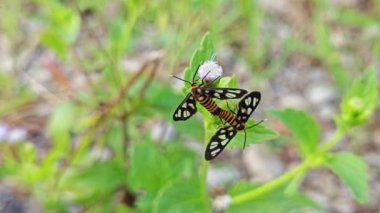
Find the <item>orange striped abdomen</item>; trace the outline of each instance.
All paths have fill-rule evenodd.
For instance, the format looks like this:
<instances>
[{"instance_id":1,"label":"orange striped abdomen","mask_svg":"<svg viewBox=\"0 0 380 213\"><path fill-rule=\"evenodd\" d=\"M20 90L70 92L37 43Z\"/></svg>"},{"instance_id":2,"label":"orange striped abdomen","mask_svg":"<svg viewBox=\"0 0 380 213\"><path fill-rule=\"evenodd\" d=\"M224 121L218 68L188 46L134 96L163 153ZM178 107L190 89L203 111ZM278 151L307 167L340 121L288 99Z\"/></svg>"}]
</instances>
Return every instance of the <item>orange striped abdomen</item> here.
<instances>
[{"instance_id":1,"label":"orange striped abdomen","mask_svg":"<svg viewBox=\"0 0 380 213\"><path fill-rule=\"evenodd\" d=\"M219 117L224 120L231 125L234 129L238 130L242 130L246 128L245 127L244 123L240 122L234 114L228 111L221 109L220 114L219 112Z\"/></svg>"},{"instance_id":2,"label":"orange striped abdomen","mask_svg":"<svg viewBox=\"0 0 380 213\"><path fill-rule=\"evenodd\" d=\"M221 110L217 104L215 103L213 99L207 96L204 96L197 93L194 94L196 100L203 106L205 107L207 111L208 111L214 115L219 115Z\"/></svg>"}]
</instances>

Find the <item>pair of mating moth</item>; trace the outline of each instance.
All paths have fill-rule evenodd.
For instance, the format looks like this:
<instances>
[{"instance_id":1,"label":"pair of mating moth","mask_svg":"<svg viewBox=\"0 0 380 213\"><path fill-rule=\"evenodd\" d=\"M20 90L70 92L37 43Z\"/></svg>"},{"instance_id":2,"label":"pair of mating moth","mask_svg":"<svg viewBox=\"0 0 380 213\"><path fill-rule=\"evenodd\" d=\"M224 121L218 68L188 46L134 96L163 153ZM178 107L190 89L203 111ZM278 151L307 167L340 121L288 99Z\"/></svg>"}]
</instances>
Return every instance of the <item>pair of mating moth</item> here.
<instances>
[{"instance_id":1,"label":"pair of mating moth","mask_svg":"<svg viewBox=\"0 0 380 213\"><path fill-rule=\"evenodd\" d=\"M196 102L198 102L209 112L213 115L218 117L225 121L228 124L217 130L217 131L208 144L205 151L205 160L211 160L218 156L237 133L239 131L245 130L259 124L260 122L248 127L245 124L258 105L261 97L260 92L254 91L250 93L243 89L231 88L215 88L204 86L204 79L202 79L202 83L198 85L195 80L196 73L198 72L199 66L193 76L192 82L173 76L174 77L191 85L191 90L175 111L173 115L174 122L188 119L197 112ZM236 112L228 111L221 108L214 102L213 97L222 100L242 98L238 104Z\"/></svg>"}]
</instances>

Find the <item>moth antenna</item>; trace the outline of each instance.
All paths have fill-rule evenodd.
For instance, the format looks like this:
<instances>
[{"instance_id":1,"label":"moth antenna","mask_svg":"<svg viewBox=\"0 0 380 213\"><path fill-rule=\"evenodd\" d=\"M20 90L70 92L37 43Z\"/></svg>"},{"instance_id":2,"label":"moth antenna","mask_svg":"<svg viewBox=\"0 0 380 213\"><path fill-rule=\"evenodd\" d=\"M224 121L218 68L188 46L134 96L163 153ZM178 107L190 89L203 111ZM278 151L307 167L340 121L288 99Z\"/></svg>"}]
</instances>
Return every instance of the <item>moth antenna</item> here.
<instances>
[{"instance_id":1,"label":"moth antenna","mask_svg":"<svg viewBox=\"0 0 380 213\"><path fill-rule=\"evenodd\" d=\"M213 61L214 61L217 55L216 53L212 53L214 54L212 55L210 60Z\"/></svg>"},{"instance_id":2,"label":"moth antenna","mask_svg":"<svg viewBox=\"0 0 380 213\"><path fill-rule=\"evenodd\" d=\"M198 66L193 76L193 80L191 81L195 82L195 78L198 71L201 65L202 64L198 65Z\"/></svg>"},{"instance_id":3,"label":"moth antenna","mask_svg":"<svg viewBox=\"0 0 380 213\"><path fill-rule=\"evenodd\" d=\"M183 81L187 83L192 84L191 82L186 80L173 75L168 75L170 76L182 81Z\"/></svg>"}]
</instances>

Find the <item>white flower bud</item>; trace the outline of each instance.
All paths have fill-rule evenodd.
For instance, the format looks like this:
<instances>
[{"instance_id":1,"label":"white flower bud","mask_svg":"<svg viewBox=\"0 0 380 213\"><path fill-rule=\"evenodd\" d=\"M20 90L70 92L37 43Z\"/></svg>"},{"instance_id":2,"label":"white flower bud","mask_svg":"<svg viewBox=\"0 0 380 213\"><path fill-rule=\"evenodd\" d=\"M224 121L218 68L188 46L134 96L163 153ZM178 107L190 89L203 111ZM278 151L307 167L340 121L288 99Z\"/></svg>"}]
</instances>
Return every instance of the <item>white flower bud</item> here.
<instances>
[{"instance_id":1,"label":"white flower bud","mask_svg":"<svg viewBox=\"0 0 380 213\"><path fill-rule=\"evenodd\" d=\"M229 206L231 202L231 197L228 195L222 195L224 196L220 196L216 197L213 203L213 207L217 210L221 211L222 210L226 210Z\"/></svg>"},{"instance_id":2,"label":"white flower bud","mask_svg":"<svg viewBox=\"0 0 380 213\"><path fill-rule=\"evenodd\" d=\"M206 81L213 81L221 76L222 76L223 72L222 67L219 65L214 61L206 61L199 67L198 76L202 79Z\"/></svg>"}]
</instances>

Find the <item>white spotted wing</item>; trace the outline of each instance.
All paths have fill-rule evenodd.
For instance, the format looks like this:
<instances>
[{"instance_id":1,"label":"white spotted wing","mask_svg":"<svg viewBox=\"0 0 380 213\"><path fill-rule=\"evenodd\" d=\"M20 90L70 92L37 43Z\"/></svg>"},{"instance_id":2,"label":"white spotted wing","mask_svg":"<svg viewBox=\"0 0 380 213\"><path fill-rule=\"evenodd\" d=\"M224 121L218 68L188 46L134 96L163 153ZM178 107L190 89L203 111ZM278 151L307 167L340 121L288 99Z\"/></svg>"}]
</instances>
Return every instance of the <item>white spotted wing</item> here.
<instances>
[{"instance_id":1,"label":"white spotted wing","mask_svg":"<svg viewBox=\"0 0 380 213\"><path fill-rule=\"evenodd\" d=\"M206 148L205 155L205 159L207 160L211 160L220 154L224 149L233 137L237 134L237 130L236 130L231 126L227 126L219 129L216 133L211 139Z\"/></svg>"},{"instance_id":2,"label":"white spotted wing","mask_svg":"<svg viewBox=\"0 0 380 213\"><path fill-rule=\"evenodd\" d=\"M221 100L232 99L237 99L243 97L247 92L246 90L234 88L215 88L205 87L201 87L197 89L197 92L202 95L211 97L212 98L216 98Z\"/></svg>"},{"instance_id":3,"label":"white spotted wing","mask_svg":"<svg viewBox=\"0 0 380 213\"><path fill-rule=\"evenodd\" d=\"M231 126L227 126L218 130L215 134L211 139L206 148L205 155L205 160L211 160L219 155L224 149L231 140L237 133L237 130ZM239 103L237 113L237 119L244 123L247 121L260 102L261 96L259 92L254 91L245 96Z\"/></svg>"},{"instance_id":4,"label":"white spotted wing","mask_svg":"<svg viewBox=\"0 0 380 213\"><path fill-rule=\"evenodd\" d=\"M245 96L243 99L241 99L238 105L237 115L237 119L242 122L245 123L249 118L258 105L260 101L261 97L260 93L256 91L254 91Z\"/></svg>"},{"instance_id":5,"label":"white spotted wing","mask_svg":"<svg viewBox=\"0 0 380 213\"><path fill-rule=\"evenodd\" d=\"M197 111L196 106L196 102L194 96L190 93L189 93L177 108L174 113L173 116L173 120L176 121L182 120L186 120L196 113Z\"/></svg>"}]
</instances>

